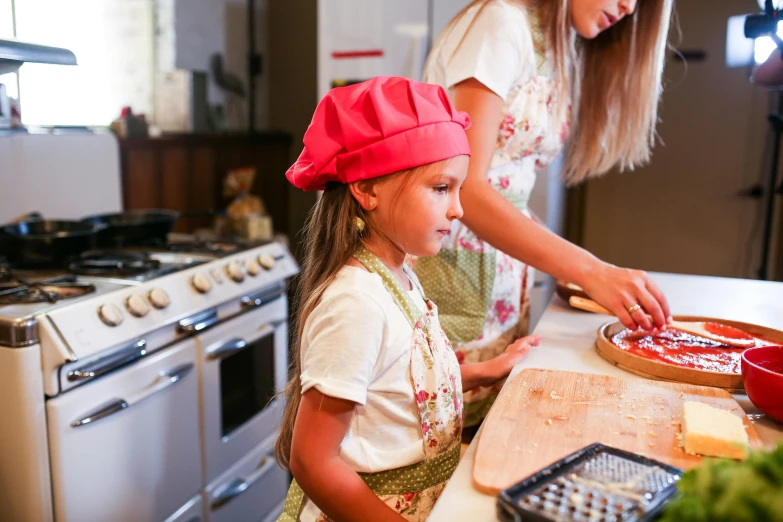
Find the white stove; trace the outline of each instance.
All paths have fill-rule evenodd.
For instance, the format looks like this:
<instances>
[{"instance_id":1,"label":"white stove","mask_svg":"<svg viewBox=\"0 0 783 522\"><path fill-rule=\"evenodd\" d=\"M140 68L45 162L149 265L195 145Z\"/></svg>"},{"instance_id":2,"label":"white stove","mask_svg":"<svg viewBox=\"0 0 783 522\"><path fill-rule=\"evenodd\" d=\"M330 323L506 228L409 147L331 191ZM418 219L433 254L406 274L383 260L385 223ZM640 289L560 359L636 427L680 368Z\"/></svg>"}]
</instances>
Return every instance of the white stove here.
<instances>
[{"instance_id":1,"label":"white stove","mask_svg":"<svg viewBox=\"0 0 783 522\"><path fill-rule=\"evenodd\" d=\"M0 408L5 419L0 426L0 520L71 521L233 521L274 519L281 509L287 487L287 474L275 465L272 453L282 407L276 396L286 385L288 361L288 307L285 284L299 270L287 247L279 241L261 245L188 243L179 238L162 247L87 255L64 271L35 272L0 269Z\"/></svg>"}]
</instances>

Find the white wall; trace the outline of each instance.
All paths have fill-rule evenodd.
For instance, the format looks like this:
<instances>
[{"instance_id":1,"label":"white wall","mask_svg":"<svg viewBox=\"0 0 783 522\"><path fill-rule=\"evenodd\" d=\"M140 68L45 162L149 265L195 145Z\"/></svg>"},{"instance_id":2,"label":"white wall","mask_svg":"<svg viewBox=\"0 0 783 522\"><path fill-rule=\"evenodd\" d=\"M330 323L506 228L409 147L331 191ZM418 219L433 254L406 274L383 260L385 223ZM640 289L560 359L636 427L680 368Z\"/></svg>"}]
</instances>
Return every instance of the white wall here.
<instances>
[{"instance_id":1,"label":"white wall","mask_svg":"<svg viewBox=\"0 0 783 522\"><path fill-rule=\"evenodd\" d=\"M47 219L78 219L92 214L118 212L122 209L119 149L116 138L111 134L74 133L62 135L40 134L21 134L0 136L0 192L0 223L6 223L29 212L38 211Z\"/></svg>"}]
</instances>

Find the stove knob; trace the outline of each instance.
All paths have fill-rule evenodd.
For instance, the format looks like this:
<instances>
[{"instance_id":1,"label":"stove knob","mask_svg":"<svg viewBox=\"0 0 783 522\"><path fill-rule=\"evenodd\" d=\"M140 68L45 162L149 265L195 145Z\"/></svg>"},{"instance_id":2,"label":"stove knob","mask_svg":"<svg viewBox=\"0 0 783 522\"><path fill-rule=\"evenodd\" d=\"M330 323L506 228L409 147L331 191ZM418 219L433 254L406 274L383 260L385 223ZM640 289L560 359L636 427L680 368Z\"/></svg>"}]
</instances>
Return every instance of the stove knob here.
<instances>
[{"instance_id":1,"label":"stove knob","mask_svg":"<svg viewBox=\"0 0 783 522\"><path fill-rule=\"evenodd\" d=\"M102 322L109 326L113 327L117 326L122 323L123 319L123 315L119 308L110 304L103 305L98 309L98 314Z\"/></svg>"},{"instance_id":2,"label":"stove knob","mask_svg":"<svg viewBox=\"0 0 783 522\"><path fill-rule=\"evenodd\" d=\"M154 288L149 292L148 297L153 306L157 309L164 309L170 305L170 299L167 293L163 290L159 288Z\"/></svg>"},{"instance_id":3,"label":"stove knob","mask_svg":"<svg viewBox=\"0 0 783 522\"><path fill-rule=\"evenodd\" d=\"M253 277L257 276L261 272L261 268L257 262L253 259L248 259L245 263L245 268L248 274Z\"/></svg>"},{"instance_id":4,"label":"stove knob","mask_svg":"<svg viewBox=\"0 0 783 522\"><path fill-rule=\"evenodd\" d=\"M276 262L274 256L267 254L262 254L258 256L258 262L265 270L270 270L274 267Z\"/></svg>"},{"instance_id":5,"label":"stove knob","mask_svg":"<svg viewBox=\"0 0 783 522\"><path fill-rule=\"evenodd\" d=\"M215 269L211 269L213 270L210 270L210 275L214 281L218 284L222 284L223 282L223 278L219 270Z\"/></svg>"},{"instance_id":6,"label":"stove knob","mask_svg":"<svg viewBox=\"0 0 783 522\"><path fill-rule=\"evenodd\" d=\"M149 307L142 297L136 294L129 296L125 303L125 306L129 313L136 317L142 317L146 316L149 311Z\"/></svg>"},{"instance_id":7,"label":"stove knob","mask_svg":"<svg viewBox=\"0 0 783 522\"><path fill-rule=\"evenodd\" d=\"M244 281L244 273L241 264L237 261L231 261L226 267L226 271L229 277L234 281L238 283Z\"/></svg>"},{"instance_id":8,"label":"stove knob","mask_svg":"<svg viewBox=\"0 0 783 522\"><path fill-rule=\"evenodd\" d=\"M204 275L200 273L196 273L192 278L191 283L194 289L200 293L204 294L210 291L212 287L210 280Z\"/></svg>"}]
</instances>

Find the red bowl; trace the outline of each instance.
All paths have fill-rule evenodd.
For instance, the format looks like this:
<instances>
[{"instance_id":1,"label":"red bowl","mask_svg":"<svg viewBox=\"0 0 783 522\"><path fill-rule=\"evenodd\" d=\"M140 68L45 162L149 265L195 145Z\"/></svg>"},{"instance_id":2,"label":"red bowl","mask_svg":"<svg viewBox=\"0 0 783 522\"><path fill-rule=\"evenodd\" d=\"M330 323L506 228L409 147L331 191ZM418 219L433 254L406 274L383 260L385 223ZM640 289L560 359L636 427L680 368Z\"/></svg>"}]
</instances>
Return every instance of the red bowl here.
<instances>
[{"instance_id":1,"label":"red bowl","mask_svg":"<svg viewBox=\"0 0 783 522\"><path fill-rule=\"evenodd\" d=\"M743 353L741 363L741 372L746 393L753 404L765 414L783 424L783 346L765 346L748 349Z\"/></svg>"}]
</instances>

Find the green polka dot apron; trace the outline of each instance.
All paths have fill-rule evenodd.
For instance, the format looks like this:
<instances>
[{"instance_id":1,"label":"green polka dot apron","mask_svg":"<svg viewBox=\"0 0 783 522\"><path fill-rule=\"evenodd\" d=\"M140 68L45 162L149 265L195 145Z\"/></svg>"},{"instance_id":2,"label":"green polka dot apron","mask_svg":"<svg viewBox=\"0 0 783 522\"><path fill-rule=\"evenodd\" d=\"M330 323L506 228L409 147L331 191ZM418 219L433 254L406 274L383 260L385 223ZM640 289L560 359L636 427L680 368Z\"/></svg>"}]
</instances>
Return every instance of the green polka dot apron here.
<instances>
[{"instance_id":1,"label":"green polka dot apron","mask_svg":"<svg viewBox=\"0 0 783 522\"><path fill-rule=\"evenodd\" d=\"M462 222L454 221L438 255L416 260L413 267L427 293L440 306L440 320L461 364L482 362L498 356L517 338L528 334L529 324L530 296L534 280L534 271L531 267L495 248L480 238ZM569 130L570 110L558 111L557 84L551 77L539 18L533 10L527 10L533 43L529 48L529 55L521 57L524 71L513 85L504 101L503 116L497 135L495 151L487 176L491 186L525 215L530 216L528 201L536 180L537 169L544 167L560 153ZM503 381L489 387L480 387L464 392L465 408L464 427L475 426L486 416L502 385Z\"/></svg>"},{"instance_id":2,"label":"green polka dot apron","mask_svg":"<svg viewBox=\"0 0 783 522\"><path fill-rule=\"evenodd\" d=\"M463 412L463 403L459 363L438 320L437 309L433 302L424 298L427 308L423 314L387 267L369 250L362 248L353 256L370 271L379 275L388 291L412 327L410 371L413 390L421 425L424 460L405 467L373 473L358 473L364 482L391 508L409 521L425 521L459 462ZM285 510L277 522L298 522L307 497L294 480L286 497ZM424 296L415 276L406 270L410 279ZM322 512L316 520L321 522L329 520Z\"/></svg>"}]
</instances>

